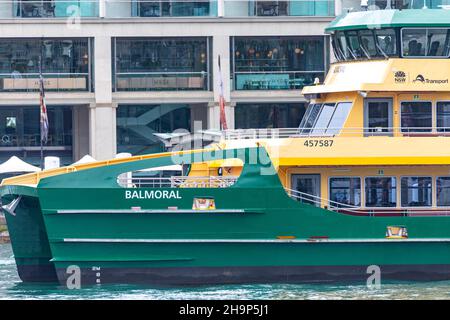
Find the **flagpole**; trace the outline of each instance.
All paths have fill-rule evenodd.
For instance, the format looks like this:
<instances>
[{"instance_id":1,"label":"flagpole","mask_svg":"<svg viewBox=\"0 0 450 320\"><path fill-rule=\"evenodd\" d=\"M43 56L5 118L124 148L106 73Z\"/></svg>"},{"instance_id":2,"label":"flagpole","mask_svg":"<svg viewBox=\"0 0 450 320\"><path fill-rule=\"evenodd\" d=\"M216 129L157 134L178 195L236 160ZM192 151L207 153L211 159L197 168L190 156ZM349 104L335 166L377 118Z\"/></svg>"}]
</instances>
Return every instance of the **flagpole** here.
<instances>
[{"instance_id":1,"label":"flagpole","mask_svg":"<svg viewBox=\"0 0 450 320\"><path fill-rule=\"evenodd\" d=\"M41 121L42 123L42 109L41 102L40 101L39 107L39 113L40 141L40 164L41 170L44 170L44 163L43 144L43 133L42 131L43 127ZM42 56L43 44L43 40L41 37L41 47L39 59L39 85L40 95L42 94L41 91L41 82L43 78L42 77ZM40 100L41 101L42 97Z\"/></svg>"}]
</instances>

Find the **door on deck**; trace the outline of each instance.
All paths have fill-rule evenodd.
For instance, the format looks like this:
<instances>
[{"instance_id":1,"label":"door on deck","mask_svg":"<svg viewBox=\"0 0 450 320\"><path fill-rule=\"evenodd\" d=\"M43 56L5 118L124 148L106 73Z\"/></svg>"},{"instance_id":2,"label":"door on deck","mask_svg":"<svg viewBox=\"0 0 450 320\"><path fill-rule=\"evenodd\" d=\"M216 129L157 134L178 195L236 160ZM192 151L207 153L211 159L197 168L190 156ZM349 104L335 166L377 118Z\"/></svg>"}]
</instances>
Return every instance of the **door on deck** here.
<instances>
[{"instance_id":1,"label":"door on deck","mask_svg":"<svg viewBox=\"0 0 450 320\"><path fill-rule=\"evenodd\" d=\"M300 192L301 199L297 199L301 202L311 204L320 207L320 174L295 174L291 176L291 185L293 190Z\"/></svg>"}]
</instances>

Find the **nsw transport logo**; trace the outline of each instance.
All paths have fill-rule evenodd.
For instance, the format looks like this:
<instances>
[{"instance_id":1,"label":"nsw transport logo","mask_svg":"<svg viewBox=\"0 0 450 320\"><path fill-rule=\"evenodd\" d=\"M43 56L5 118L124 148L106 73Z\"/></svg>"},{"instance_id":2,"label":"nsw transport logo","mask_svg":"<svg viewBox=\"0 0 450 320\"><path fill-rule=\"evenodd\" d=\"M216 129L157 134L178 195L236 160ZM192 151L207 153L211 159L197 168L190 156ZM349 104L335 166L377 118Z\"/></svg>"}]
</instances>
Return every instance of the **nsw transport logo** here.
<instances>
[{"instance_id":1,"label":"nsw transport logo","mask_svg":"<svg viewBox=\"0 0 450 320\"><path fill-rule=\"evenodd\" d=\"M406 73L403 71L396 71L394 74L394 79L395 83L402 84L402 83L406 83Z\"/></svg>"}]
</instances>

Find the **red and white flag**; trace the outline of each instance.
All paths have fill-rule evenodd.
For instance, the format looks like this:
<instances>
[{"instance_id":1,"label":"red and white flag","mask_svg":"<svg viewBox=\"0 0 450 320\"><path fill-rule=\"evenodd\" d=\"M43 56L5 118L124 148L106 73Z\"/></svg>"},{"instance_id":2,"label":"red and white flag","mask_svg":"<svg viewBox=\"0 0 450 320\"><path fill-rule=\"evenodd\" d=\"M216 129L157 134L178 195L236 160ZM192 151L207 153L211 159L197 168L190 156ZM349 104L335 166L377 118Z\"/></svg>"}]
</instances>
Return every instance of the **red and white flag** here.
<instances>
[{"instance_id":1,"label":"red and white flag","mask_svg":"<svg viewBox=\"0 0 450 320\"><path fill-rule=\"evenodd\" d=\"M220 95L219 99L220 115L220 124L221 130L227 130L227 125L225 111L225 110L224 87L221 69L221 65L220 54L218 57L219 77L219 83Z\"/></svg>"},{"instance_id":2,"label":"red and white flag","mask_svg":"<svg viewBox=\"0 0 450 320\"><path fill-rule=\"evenodd\" d=\"M39 81L40 93L40 122L41 142L45 144L46 144L48 140L48 134L49 128L48 117L45 99L44 83L44 79L43 78L42 73L40 73Z\"/></svg>"}]
</instances>

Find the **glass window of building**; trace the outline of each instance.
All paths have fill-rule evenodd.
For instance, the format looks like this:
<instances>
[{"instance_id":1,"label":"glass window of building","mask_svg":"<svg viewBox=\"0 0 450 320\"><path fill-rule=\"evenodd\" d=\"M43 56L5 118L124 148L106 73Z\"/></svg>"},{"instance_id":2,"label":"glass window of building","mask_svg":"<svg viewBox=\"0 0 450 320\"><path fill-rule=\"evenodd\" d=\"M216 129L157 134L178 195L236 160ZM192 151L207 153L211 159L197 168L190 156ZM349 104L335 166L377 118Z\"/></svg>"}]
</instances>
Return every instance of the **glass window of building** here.
<instances>
[{"instance_id":1,"label":"glass window of building","mask_svg":"<svg viewBox=\"0 0 450 320\"><path fill-rule=\"evenodd\" d=\"M315 0L294 1L274 0L276 1L260 0L245 0L241 1L231 0L224 0L224 6L225 16L230 17L255 16L334 16L334 0L313 1Z\"/></svg>"},{"instance_id":2,"label":"glass window of building","mask_svg":"<svg viewBox=\"0 0 450 320\"><path fill-rule=\"evenodd\" d=\"M440 101L442 102L437 102L437 131L440 132L450 132L450 101Z\"/></svg>"},{"instance_id":3,"label":"glass window of building","mask_svg":"<svg viewBox=\"0 0 450 320\"><path fill-rule=\"evenodd\" d=\"M114 83L116 91L150 91L155 90L159 91L170 90L210 90L210 77L209 73L210 67L210 38L203 37L200 38L114 38L114 45L115 56L114 65Z\"/></svg>"},{"instance_id":4,"label":"glass window of building","mask_svg":"<svg viewBox=\"0 0 450 320\"><path fill-rule=\"evenodd\" d=\"M396 207L397 203L396 188L396 177L366 177L365 180L365 207Z\"/></svg>"},{"instance_id":5,"label":"glass window of building","mask_svg":"<svg viewBox=\"0 0 450 320\"><path fill-rule=\"evenodd\" d=\"M325 71L325 52L324 37L234 37L232 40L232 72L234 80L234 86L235 90L279 90L300 89L307 85L310 85L314 83L315 78L323 79Z\"/></svg>"},{"instance_id":6,"label":"glass window of building","mask_svg":"<svg viewBox=\"0 0 450 320\"><path fill-rule=\"evenodd\" d=\"M90 88L90 40L86 38L68 39L56 39L52 38L38 39L18 39L2 38L0 41L0 76L3 80L0 85L0 91L37 91L38 87L37 82L39 74L39 61L42 60L42 70L45 80L45 87L46 91L84 91ZM36 82L23 80L28 78L37 80Z\"/></svg>"},{"instance_id":7,"label":"glass window of building","mask_svg":"<svg viewBox=\"0 0 450 320\"><path fill-rule=\"evenodd\" d=\"M398 56L396 31L393 29L376 29L375 31L377 49L378 49L380 55L385 56Z\"/></svg>"},{"instance_id":8,"label":"glass window of building","mask_svg":"<svg viewBox=\"0 0 450 320\"><path fill-rule=\"evenodd\" d=\"M306 106L304 103L292 104L249 104L241 103L236 105L235 110L235 128L239 129L258 128L296 128L302 119L305 112Z\"/></svg>"},{"instance_id":9,"label":"glass window of building","mask_svg":"<svg viewBox=\"0 0 450 320\"><path fill-rule=\"evenodd\" d=\"M46 1L24 0L13 0L13 13L16 17L27 18L36 18L71 17L75 16L84 17L98 17L98 1L72 1L60 0Z\"/></svg>"},{"instance_id":10,"label":"glass window of building","mask_svg":"<svg viewBox=\"0 0 450 320\"><path fill-rule=\"evenodd\" d=\"M432 177L401 177L401 205L404 207L424 207L432 205Z\"/></svg>"},{"instance_id":11,"label":"glass window of building","mask_svg":"<svg viewBox=\"0 0 450 320\"><path fill-rule=\"evenodd\" d=\"M24 107L18 106L0 106L0 162L5 161L10 157L14 155L28 162L38 166L40 165L40 111L39 106L28 106ZM61 158L61 164L67 165L72 163L72 107L66 106L47 106L49 125L48 141L44 146L44 156L57 156Z\"/></svg>"},{"instance_id":12,"label":"glass window of building","mask_svg":"<svg viewBox=\"0 0 450 320\"><path fill-rule=\"evenodd\" d=\"M132 8L133 16L148 17L164 17L195 16L217 16L217 1L213 0L182 1L161 0L159 1L134 0L132 2Z\"/></svg>"},{"instance_id":13,"label":"glass window of building","mask_svg":"<svg viewBox=\"0 0 450 320\"><path fill-rule=\"evenodd\" d=\"M436 190L437 202L437 206L450 206L450 177L437 177L436 182Z\"/></svg>"},{"instance_id":14,"label":"glass window of building","mask_svg":"<svg viewBox=\"0 0 450 320\"><path fill-rule=\"evenodd\" d=\"M356 177L334 177L330 179L329 192L331 201L338 202L336 203L330 203L330 207L361 206L361 183L360 178Z\"/></svg>"},{"instance_id":15,"label":"glass window of building","mask_svg":"<svg viewBox=\"0 0 450 320\"><path fill-rule=\"evenodd\" d=\"M117 120L117 148L118 152L127 152L136 155L166 151L162 140L155 134L162 133L171 133L177 130L185 130L190 131L193 126L193 121L202 121L202 127L206 128L206 106L202 104L195 105L179 104L162 104L160 105L119 105L116 112Z\"/></svg>"},{"instance_id":16,"label":"glass window of building","mask_svg":"<svg viewBox=\"0 0 450 320\"><path fill-rule=\"evenodd\" d=\"M401 102L401 128L402 132L430 132L432 128L432 103L424 101L416 101L412 102Z\"/></svg>"}]
</instances>

